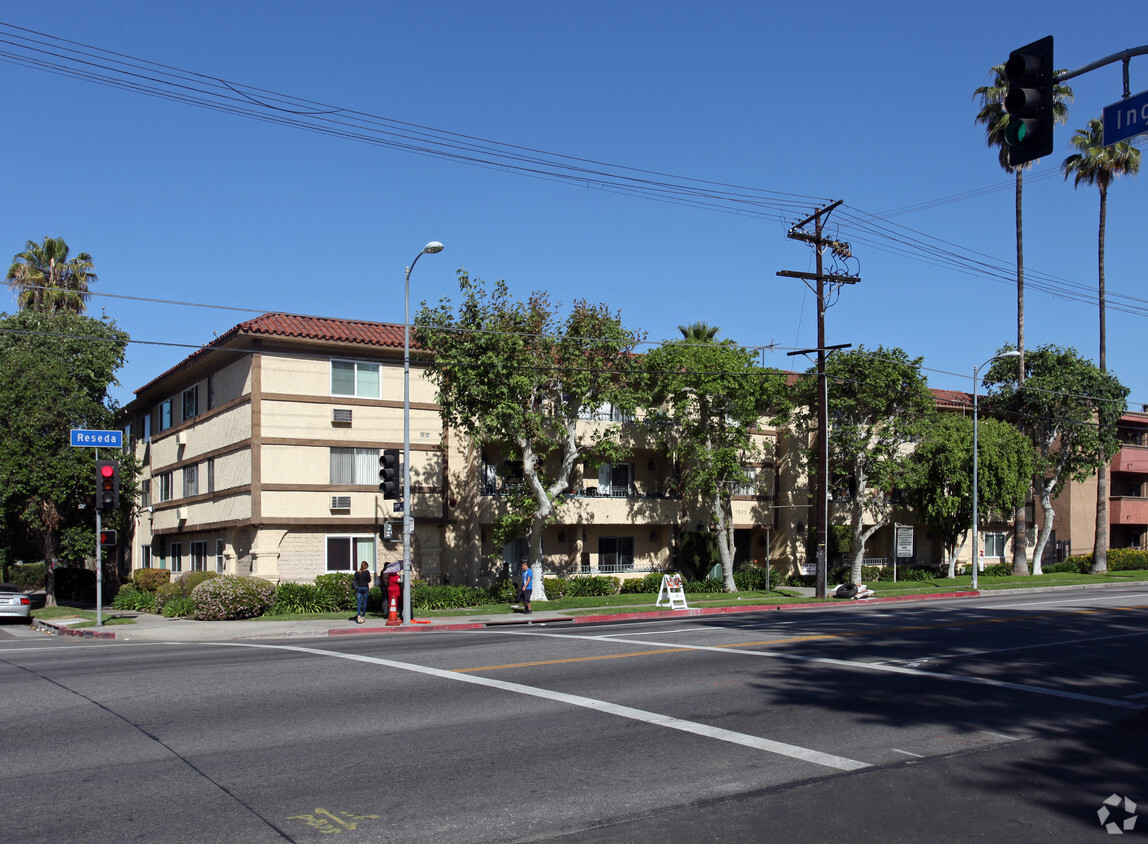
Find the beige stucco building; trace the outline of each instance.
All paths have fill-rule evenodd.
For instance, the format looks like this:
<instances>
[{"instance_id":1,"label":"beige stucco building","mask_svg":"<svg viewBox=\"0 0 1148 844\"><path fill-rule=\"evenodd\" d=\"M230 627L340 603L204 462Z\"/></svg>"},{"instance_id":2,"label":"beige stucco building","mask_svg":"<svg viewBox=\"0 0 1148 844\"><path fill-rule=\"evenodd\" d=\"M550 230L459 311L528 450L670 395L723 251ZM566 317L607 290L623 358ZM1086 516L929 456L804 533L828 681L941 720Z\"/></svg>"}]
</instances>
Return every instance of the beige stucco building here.
<instances>
[{"instance_id":1,"label":"beige stucco building","mask_svg":"<svg viewBox=\"0 0 1148 844\"><path fill-rule=\"evenodd\" d=\"M378 563L401 558L401 515L378 489L380 451L403 446L403 326L271 313L240 324L138 390L122 415L126 432L143 464L141 508L129 552L132 566L251 574L274 580L308 581L328 571L346 571L363 559L376 571ZM412 561L416 576L432 582L482 584L525 554L525 540L495 549L491 525L506 505L503 486L513 471L496 447L475 445L442 425L432 384L424 378L416 353L411 368ZM672 567L682 532L708 528L708 519L674 493L676 468L638 432L631 457L619 463L577 465L575 484L543 538L546 573L638 574ZM765 561L768 548L773 564L793 567L802 557L796 524L807 522L806 494L775 430L755 431L765 457L749 467L756 480L735 497L734 514L739 559ZM633 424L608 407L586 414L585 433L596 426Z\"/></svg>"}]
</instances>

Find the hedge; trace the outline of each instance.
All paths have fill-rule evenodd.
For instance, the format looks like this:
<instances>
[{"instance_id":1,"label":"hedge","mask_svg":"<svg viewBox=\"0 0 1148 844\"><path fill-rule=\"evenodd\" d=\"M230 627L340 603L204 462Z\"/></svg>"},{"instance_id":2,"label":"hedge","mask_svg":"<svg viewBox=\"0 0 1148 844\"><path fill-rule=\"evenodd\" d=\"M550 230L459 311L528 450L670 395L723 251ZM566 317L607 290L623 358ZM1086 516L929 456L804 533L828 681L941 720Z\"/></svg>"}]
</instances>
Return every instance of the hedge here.
<instances>
[{"instance_id":1,"label":"hedge","mask_svg":"<svg viewBox=\"0 0 1148 844\"><path fill-rule=\"evenodd\" d=\"M191 596L195 603L195 618L201 620L218 620L252 618L261 615L272 605L276 587L268 581L256 577L225 575L204 581L194 589Z\"/></svg>"}]
</instances>

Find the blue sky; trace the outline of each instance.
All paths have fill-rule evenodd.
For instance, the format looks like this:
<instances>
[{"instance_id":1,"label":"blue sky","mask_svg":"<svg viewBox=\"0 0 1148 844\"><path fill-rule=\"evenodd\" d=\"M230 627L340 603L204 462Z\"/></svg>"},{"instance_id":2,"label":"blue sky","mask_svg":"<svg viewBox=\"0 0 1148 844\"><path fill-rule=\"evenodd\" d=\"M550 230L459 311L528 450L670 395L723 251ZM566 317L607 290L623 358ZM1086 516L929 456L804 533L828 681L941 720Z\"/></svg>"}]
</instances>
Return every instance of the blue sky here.
<instances>
[{"instance_id":1,"label":"blue sky","mask_svg":"<svg viewBox=\"0 0 1148 844\"><path fill-rule=\"evenodd\" d=\"M4 135L6 201L0 207L0 249L7 258L49 234L92 254L99 277L94 293L401 323L403 269L429 239L447 244L444 253L421 259L412 277L413 302L454 294L458 268L491 281L504 277L517 297L544 288L565 304L578 297L606 303L654 341L680 336L676 326L702 319L745 346L777 345L763 360L777 368L805 368L785 351L817 345L814 298L800 281L776 277L777 270L812 270L811 249L784 236L788 227L827 200L844 199L828 230L852 244L862 282L843 289L827 317L827 342L896 346L924 359L931 386L969 390L972 369L1016 336L1016 281L967 269L967 262L1015 262L1013 180L985 145L972 93L1012 49L1052 33L1058 67L1072 69L1148 41L1148 27L1085 15L1070 2L924 4L917 2L711 2L668 5L622 1L574 3L217 2L7 0L0 22L230 82L343 110L327 120L358 113L602 163L772 192L757 214L708 209L610 191L591 181L554 181L277 125L0 62L9 118ZM1072 132L1122 96L1121 66L1116 63L1076 79L1068 125L1057 129L1056 151L1025 176L1026 347L1058 342L1095 359L1098 343L1097 305L1036 290L1037 281L1096 295L1098 191L1059 176ZM1143 297L1144 176L1118 180L1109 191L1107 241L1108 365L1131 390L1130 408L1148 403L1148 373L1141 362L1148 297L1122 312L1117 296ZM155 343L199 345L255 313L96 296L90 310L110 314L135 340L114 395L120 402L193 349ZM1131 64L1132 94L1148 88L1148 56ZM4 52L27 57L28 50L3 44Z\"/></svg>"}]
</instances>

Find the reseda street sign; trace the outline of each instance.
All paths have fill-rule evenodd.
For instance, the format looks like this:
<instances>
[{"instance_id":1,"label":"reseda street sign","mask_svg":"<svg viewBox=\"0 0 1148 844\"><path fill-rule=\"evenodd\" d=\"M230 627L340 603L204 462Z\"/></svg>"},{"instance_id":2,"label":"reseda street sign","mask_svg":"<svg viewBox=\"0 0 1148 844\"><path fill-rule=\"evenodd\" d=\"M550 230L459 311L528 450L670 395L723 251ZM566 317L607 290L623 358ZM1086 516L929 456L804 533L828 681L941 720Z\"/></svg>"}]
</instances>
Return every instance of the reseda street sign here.
<instances>
[{"instance_id":1,"label":"reseda street sign","mask_svg":"<svg viewBox=\"0 0 1148 844\"><path fill-rule=\"evenodd\" d=\"M98 430L70 429L71 436L70 445L74 447L93 447L122 448L123 431L115 430Z\"/></svg>"}]
</instances>

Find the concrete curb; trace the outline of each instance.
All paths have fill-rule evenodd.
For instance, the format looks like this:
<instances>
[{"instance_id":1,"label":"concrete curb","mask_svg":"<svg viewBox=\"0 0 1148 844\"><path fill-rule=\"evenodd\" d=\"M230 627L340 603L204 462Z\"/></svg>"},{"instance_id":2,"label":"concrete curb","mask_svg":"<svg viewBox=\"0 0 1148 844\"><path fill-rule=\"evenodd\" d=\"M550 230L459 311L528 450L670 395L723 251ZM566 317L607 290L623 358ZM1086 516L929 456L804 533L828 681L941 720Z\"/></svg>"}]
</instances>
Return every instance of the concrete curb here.
<instances>
[{"instance_id":1,"label":"concrete curb","mask_svg":"<svg viewBox=\"0 0 1148 844\"><path fill-rule=\"evenodd\" d=\"M972 590L792 604L761 604L718 607L694 607L688 609L575 616L567 615L526 618L513 616L455 622L369 627L363 626L328 628L317 626L312 629L299 627L260 634L257 624L245 630L242 635L229 637L233 639L263 639L305 637L334 637L443 631L469 631L505 627L522 627L567 624L598 624L614 622L731 615L777 611L829 610L880 604L991 597L1118 588L1126 588L1134 584L1107 583L1091 585L1086 584L984 591ZM87 628L76 629L44 620L33 619L34 628L50 634L102 639L117 639L115 630ZM131 627L123 630L123 639L152 640L146 636L132 635ZM225 641L229 639L209 638L187 640L181 637L179 641ZM153 641L166 641L168 637L158 636ZM194 622L207 625L214 622Z\"/></svg>"}]
</instances>

